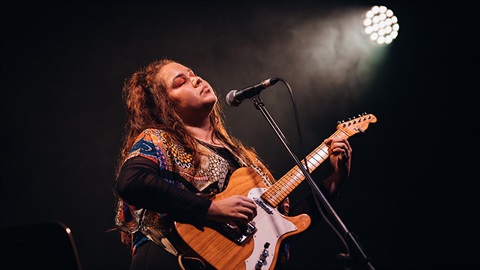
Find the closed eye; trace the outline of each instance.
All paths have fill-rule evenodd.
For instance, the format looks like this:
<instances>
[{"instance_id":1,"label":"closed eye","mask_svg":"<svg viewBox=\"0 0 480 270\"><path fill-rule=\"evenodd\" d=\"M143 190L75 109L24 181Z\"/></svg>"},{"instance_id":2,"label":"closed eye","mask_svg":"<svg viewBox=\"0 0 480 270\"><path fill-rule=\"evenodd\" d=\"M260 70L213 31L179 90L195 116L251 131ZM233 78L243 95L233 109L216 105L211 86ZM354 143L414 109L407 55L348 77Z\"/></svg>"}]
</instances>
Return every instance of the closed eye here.
<instances>
[{"instance_id":1,"label":"closed eye","mask_svg":"<svg viewBox=\"0 0 480 270\"><path fill-rule=\"evenodd\" d=\"M186 79L185 79L181 77L177 77L177 79L176 77L173 83L173 87L176 88L181 86L186 83Z\"/></svg>"}]
</instances>

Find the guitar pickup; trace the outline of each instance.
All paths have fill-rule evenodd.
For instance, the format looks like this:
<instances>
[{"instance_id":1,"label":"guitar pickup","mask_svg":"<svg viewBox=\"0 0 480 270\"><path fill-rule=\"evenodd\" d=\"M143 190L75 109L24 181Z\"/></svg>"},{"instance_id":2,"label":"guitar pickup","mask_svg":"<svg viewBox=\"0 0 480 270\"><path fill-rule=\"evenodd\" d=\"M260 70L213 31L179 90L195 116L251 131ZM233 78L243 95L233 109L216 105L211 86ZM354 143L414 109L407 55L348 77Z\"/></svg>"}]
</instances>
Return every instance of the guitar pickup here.
<instances>
[{"instance_id":1,"label":"guitar pickup","mask_svg":"<svg viewBox=\"0 0 480 270\"><path fill-rule=\"evenodd\" d=\"M273 209L266 204L261 198L254 198L255 203L264 209L268 214L272 214L273 213Z\"/></svg>"},{"instance_id":2,"label":"guitar pickup","mask_svg":"<svg viewBox=\"0 0 480 270\"><path fill-rule=\"evenodd\" d=\"M255 226L250 222L246 224L242 223L228 222L230 223L222 223L219 229L220 232L227 237L233 241L237 244L240 245L243 243L253 235L256 231L257 230Z\"/></svg>"}]
</instances>

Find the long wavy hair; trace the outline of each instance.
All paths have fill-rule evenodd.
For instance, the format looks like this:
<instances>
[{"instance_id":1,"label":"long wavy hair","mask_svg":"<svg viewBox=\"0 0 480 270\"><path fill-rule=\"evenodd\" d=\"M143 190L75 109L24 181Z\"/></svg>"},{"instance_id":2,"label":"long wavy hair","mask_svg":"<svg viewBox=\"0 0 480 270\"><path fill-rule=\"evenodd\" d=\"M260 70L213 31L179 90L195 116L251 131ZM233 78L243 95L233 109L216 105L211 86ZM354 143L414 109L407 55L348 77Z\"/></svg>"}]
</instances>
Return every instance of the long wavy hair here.
<instances>
[{"instance_id":1,"label":"long wavy hair","mask_svg":"<svg viewBox=\"0 0 480 270\"><path fill-rule=\"evenodd\" d=\"M124 82L123 91L123 98L126 106L127 120L125 127L125 134L123 140L123 144L117 167L117 175L135 140L142 131L149 128L161 129L167 131L170 135L184 146L186 150L191 153L198 164L199 159L197 156L197 141L187 130L183 122L174 109L173 102L167 94L165 82L157 79L159 73L164 66L170 63L180 63L170 59L165 58L153 62L137 71ZM229 134L225 128L220 103L216 102L210 114L210 121L213 128L213 136L219 139L230 147L234 153L248 164L255 164L259 159L253 148L247 148L237 139Z\"/></svg>"}]
</instances>

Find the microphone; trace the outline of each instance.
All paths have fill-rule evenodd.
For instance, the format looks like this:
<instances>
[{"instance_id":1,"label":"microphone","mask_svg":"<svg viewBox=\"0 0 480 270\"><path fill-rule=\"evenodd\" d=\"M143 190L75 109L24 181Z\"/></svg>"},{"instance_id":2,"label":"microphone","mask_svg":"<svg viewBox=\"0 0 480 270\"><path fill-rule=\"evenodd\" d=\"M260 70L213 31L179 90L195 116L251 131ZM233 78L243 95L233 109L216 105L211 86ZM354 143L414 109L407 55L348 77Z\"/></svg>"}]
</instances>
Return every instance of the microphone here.
<instances>
[{"instance_id":1,"label":"microphone","mask_svg":"<svg viewBox=\"0 0 480 270\"><path fill-rule=\"evenodd\" d=\"M242 101L248 98L250 98L258 94L263 90L273 85L278 82L281 78L275 77L263 81L255 85L247 87L241 90L232 90L227 94L226 99L227 105L235 107L239 106Z\"/></svg>"}]
</instances>

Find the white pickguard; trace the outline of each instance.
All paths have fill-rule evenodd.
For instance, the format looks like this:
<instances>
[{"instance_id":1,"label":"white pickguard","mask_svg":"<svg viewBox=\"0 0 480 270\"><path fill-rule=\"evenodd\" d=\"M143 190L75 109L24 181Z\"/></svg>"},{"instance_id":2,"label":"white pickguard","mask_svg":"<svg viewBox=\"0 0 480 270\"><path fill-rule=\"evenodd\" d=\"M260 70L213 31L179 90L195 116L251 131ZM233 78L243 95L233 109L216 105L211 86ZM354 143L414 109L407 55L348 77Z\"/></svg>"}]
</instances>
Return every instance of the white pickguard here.
<instances>
[{"instance_id":1,"label":"white pickguard","mask_svg":"<svg viewBox=\"0 0 480 270\"><path fill-rule=\"evenodd\" d=\"M254 270L258 261L259 261L261 255L264 250L264 246L267 241L270 245L267 249L269 255L265 260L264 268L267 269L271 266L272 260L278 259L271 257L275 254L274 252L278 243L279 238L286 233L297 230L297 228L294 224L283 217L276 208L271 208L272 213L268 213L262 206L257 206L257 215L252 222L255 226L257 230L253 236L254 244L254 248L250 257L245 260L246 268L248 270ZM265 192L266 188L254 188L249 191L248 197L254 199L260 199L261 195Z\"/></svg>"}]
</instances>

